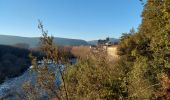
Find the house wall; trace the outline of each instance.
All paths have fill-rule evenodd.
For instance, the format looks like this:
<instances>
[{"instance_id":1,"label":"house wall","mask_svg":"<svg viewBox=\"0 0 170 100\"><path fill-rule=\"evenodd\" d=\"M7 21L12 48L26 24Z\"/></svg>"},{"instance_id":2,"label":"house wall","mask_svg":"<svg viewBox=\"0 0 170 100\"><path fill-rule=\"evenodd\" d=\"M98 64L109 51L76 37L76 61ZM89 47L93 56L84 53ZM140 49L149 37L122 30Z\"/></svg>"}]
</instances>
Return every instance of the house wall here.
<instances>
[{"instance_id":1,"label":"house wall","mask_svg":"<svg viewBox=\"0 0 170 100\"><path fill-rule=\"evenodd\" d=\"M110 46L112 47L108 47L107 50L108 55L113 58L118 58L117 51L117 46Z\"/></svg>"}]
</instances>

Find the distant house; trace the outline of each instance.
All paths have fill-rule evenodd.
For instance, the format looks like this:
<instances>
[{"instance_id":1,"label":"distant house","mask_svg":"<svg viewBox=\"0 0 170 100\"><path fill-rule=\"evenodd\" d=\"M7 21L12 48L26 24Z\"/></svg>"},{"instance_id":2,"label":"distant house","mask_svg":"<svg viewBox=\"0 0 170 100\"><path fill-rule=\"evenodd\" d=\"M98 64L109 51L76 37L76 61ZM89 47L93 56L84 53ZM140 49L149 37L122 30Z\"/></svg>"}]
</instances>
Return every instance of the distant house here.
<instances>
[{"instance_id":1,"label":"distant house","mask_svg":"<svg viewBox=\"0 0 170 100\"><path fill-rule=\"evenodd\" d=\"M113 46L108 46L107 49L107 54L112 58L118 58L117 49L118 46L116 45L111 45Z\"/></svg>"},{"instance_id":2,"label":"distant house","mask_svg":"<svg viewBox=\"0 0 170 100\"><path fill-rule=\"evenodd\" d=\"M113 44L110 40L109 37L104 40L100 40L102 39L98 40L98 41L97 45L100 46L109 46Z\"/></svg>"},{"instance_id":3,"label":"distant house","mask_svg":"<svg viewBox=\"0 0 170 100\"><path fill-rule=\"evenodd\" d=\"M118 57L117 52L117 43L115 43L111 42L109 38L104 39L106 40L100 40L102 39L98 40L98 41L97 45L92 45L91 44L90 49L94 51L92 52L99 52L99 50L103 50L107 51L107 54L112 58L117 58Z\"/></svg>"}]
</instances>

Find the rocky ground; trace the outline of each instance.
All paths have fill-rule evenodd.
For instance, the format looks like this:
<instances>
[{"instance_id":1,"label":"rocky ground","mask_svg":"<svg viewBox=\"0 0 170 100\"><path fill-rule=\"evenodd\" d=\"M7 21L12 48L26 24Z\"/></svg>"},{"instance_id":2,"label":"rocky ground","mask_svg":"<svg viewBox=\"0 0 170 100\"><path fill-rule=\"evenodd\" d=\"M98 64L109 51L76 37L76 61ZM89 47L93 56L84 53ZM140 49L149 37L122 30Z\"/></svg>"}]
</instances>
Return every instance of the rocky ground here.
<instances>
[{"instance_id":1,"label":"rocky ground","mask_svg":"<svg viewBox=\"0 0 170 100\"><path fill-rule=\"evenodd\" d=\"M34 82L36 77L35 72L34 74L31 70L31 66L27 71L23 72L25 73L20 76L12 79L7 80L3 83L0 85L0 100L4 100L4 99L6 100L16 100L16 94L18 97L22 95L23 92L22 87L22 86L24 83L29 81ZM59 82L59 78L57 76L56 78L56 84L60 83ZM54 65L49 65L52 67L54 67ZM62 65L62 68L64 68L64 65ZM14 99L14 95L15 95L15 99Z\"/></svg>"}]
</instances>

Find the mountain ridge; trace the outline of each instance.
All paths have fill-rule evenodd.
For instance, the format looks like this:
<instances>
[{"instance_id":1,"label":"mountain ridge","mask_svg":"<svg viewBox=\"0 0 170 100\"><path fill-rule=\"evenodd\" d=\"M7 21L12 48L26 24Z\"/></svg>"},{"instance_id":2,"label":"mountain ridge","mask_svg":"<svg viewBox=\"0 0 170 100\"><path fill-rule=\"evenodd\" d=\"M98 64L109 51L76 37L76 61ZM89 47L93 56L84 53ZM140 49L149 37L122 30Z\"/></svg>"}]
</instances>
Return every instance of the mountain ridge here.
<instances>
[{"instance_id":1,"label":"mountain ridge","mask_svg":"<svg viewBox=\"0 0 170 100\"><path fill-rule=\"evenodd\" d=\"M3 45L15 45L19 43L23 43L28 44L30 48L33 48L38 46L40 41L40 38L38 37L24 37L20 36L6 35L0 35L0 44ZM97 45L98 40L84 41L86 40L80 39L74 39L66 38L58 37L54 37L54 43L58 44L56 45L65 46L73 46L88 45ZM119 39L115 38L110 38L110 41L114 43L117 42L119 42Z\"/></svg>"},{"instance_id":2,"label":"mountain ridge","mask_svg":"<svg viewBox=\"0 0 170 100\"><path fill-rule=\"evenodd\" d=\"M24 43L29 44L30 47L37 47L39 43L40 42L39 37L23 37L19 36L5 35L0 35L0 44L7 45L14 45L20 43ZM58 45L65 45L63 46L67 45L74 46L85 45L89 45L87 42L87 41L79 39L72 39L66 38L54 37L54 42Z\"/></svg>"}]
</instances>

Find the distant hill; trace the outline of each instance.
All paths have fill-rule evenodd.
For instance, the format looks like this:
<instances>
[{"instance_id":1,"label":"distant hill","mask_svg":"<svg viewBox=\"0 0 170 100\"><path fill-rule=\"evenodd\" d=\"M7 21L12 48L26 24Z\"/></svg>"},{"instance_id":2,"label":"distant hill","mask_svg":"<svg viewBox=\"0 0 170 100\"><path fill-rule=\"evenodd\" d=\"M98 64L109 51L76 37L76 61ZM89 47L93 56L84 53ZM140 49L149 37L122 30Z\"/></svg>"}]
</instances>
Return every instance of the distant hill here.
<instances>
[{"instance_id":1,"label":"distant hill","mask_svg":"<svg viewBox=\"0 0 170 100\"><path fill-rule=\"evenodd\" d=\"M14 45L20 43L22 43L29 44L29 45L31 48L34 47L38 46L39 42L39 38L37 37L24 37L16 36L4 35L0 35L0 44L7 45ZM84 45L88 45L88 43L84 40L76 39L72 39L62 38L56 37L55 36L54 41L57 45L69 45L73 46Z\"/></svg>"},{"instance_id":2,"label":"distant hill","mask_svg":"<svg viewBox=\"0 0 170 100\"><path fill-rule=\"evenodd\" d=\"M98 40L90 40L92 41L88 41L88 44L92 45L96 45L98 42ZM109 38L112 43L120 42L119 41L119 39L113 38Z\"/></svg>"}]
</instances>

